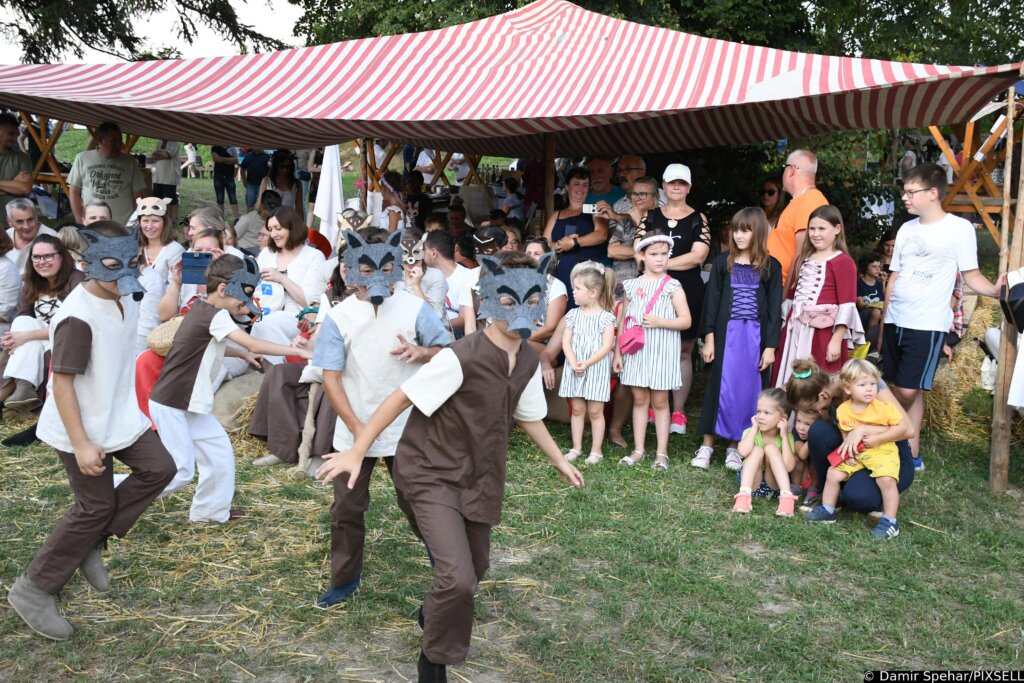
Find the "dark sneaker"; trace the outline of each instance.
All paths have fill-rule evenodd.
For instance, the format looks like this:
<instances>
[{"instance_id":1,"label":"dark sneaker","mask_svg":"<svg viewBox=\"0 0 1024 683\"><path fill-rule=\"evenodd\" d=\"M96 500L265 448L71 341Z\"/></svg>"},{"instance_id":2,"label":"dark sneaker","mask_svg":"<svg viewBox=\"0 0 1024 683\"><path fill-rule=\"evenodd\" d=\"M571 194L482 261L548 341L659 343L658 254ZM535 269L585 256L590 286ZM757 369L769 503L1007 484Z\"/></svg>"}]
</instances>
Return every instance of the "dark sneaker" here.
<instances>
[{"instance_id":1,"label":"dark sneaker","mask_svg":"<svg viewBox=\"0 0 1024 683\"><path fill-rule=\"evenodd\" d=\"M338 587L333 587L318 598L315 603L315 606L320 609L328 609L348 599L359 588L360 582L360 577L356 577L354 580Z\"/></svg>"},{"instance_id":2,"label":"dark sneaker","mask_svg":"<svg viewBox=\"0 0 1024 683\"><path fill-rule=\"evenodd\" d=\"M813 489L809 489L802 504L800 505L799 510L802 512L810 512L821 504L821 498L819 493Z\"/></svg>"},{"instance_id":3,"label":"dark sneaker","mask_svg":"<svg viewBox=\"0 0 1024 683\"><path fill-rule=\"evenodd\" d=\"M427 658L425 654L421 650L417 670L419 683L447 683L446 669L445 665L432 663Z\"/></svg>"},{"instance_id":4,"label":"dark sneaker","mask_svg":"<svg viewBox=\"0 0 1024 683\"><path fill-rule=\"evenodd\" d=\"M870 535L872 539L877 539L888 540L896 537L900 534L898 521L891 521L882 517Z\"/></svg>"},{"instance_id":5,"label":"dark sneaker","mask_svg":"<svg viewBox=\"0 0 1024 683\"><path fill-rule=\"evenodd\" d=\"M804 520L812 522L834 523L837 518L836 512L829 512L823 505L819 505L803 515Z\"/></svg>"}]
</instances>

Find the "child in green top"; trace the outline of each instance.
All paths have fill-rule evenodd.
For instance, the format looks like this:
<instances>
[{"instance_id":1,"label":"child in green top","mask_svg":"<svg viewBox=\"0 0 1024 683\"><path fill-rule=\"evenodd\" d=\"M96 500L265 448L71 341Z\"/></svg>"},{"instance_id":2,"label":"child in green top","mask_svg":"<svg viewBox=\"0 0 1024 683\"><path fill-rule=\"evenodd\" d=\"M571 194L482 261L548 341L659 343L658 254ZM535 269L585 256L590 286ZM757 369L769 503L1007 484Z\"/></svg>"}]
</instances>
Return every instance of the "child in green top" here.
<instances>
[{"instance_id":1,"label":"child in green top","mask_svg":"<svg viewBox=\"0 0 1024 683\"><path fill-rule=\"evenodd\" d=\"M758 398L756 414L751 418L752 426L744 431L737 448L743 462L740 478L740 490L735 496L734 512L749 513L752 508L752 488L755 478L759 477L765 463L776 480L780 494L776 514L780 516L793 517L796 496L791 492L789 474L794 469L796 462L794 439L789 430L788 418L790 409L783 390L776 388L763 390Z\"/></svg>"}]
</instances>

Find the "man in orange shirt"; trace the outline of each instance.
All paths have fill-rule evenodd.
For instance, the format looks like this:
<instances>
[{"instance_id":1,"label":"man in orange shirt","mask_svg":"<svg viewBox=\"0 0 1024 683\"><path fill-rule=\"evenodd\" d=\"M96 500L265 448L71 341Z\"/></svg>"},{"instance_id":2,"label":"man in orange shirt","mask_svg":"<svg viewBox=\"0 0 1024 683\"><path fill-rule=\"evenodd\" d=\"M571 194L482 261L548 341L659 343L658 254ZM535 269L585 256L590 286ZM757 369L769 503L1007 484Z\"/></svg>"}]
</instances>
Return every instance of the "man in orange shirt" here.
<instances>
[{"instance_id":1,"label":"man in orange shirt","mask_svg":"<svg viewBox=\"0 0 1024 683\"><path fill-rule=\"evenodd\" d=\"M787 161L783 168L782 180L784 189L792 198L779 218L778 225L768 236L767 247L770 255L779 261L783 269L783 284L784 290L790 286L789 278L798 256L803 248L809 216L817 208L828 204L828 200L815 186L815 179L817 168L817 157L809 150L795 150L787 156Z\"/></svg>"}]
</instances>

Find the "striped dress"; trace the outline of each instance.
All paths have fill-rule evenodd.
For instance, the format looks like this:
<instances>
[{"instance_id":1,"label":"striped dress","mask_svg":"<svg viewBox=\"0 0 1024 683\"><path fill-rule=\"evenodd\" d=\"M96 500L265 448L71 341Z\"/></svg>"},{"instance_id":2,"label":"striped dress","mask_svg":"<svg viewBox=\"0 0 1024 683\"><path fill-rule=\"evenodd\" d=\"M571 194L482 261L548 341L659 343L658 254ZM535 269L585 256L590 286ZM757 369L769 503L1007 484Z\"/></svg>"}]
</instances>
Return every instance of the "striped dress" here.
<instances>
[{"instance_id":1,"label":"striped dress","mask_svg":"<svg viewBox=\"0 0 1024 683\"><path fill-rule=\"evenodd\" d=\"M586 369L583 376L579 376L566 364L563 368L559 396L565 398L581 398L591 401L607 402L610 398L611 360L612 353L608 353L596 363ZM605 309L589 315L580 308L576 308L569 311L564 318L566 329L572 329L572 350L578 360L586 360L595 354L601 347L604 330L615 325L615 316Z\"/></svg>"},{"instance_id":2,"label":"striped dress","mask_svg":"<svg viewBox=\"0 0 1024 683\"><path fill-rule=\"evenodd\" d=\"M623 370L620 376L621 384L657 390L674 390L681 386L680 362L681 338L679 331L661 328L646 328L645 333L645 346L635 354L623 355ZM652 279L642 277L622 282L626 305L625 316L634 316L637 325L641 323L650 298L659 287L662 278ZM661 292L651 311L652 315L673 319L677 318L671 299L674 292L680 289L680 282L671 278Z\"/></svg>"}]
</instances>

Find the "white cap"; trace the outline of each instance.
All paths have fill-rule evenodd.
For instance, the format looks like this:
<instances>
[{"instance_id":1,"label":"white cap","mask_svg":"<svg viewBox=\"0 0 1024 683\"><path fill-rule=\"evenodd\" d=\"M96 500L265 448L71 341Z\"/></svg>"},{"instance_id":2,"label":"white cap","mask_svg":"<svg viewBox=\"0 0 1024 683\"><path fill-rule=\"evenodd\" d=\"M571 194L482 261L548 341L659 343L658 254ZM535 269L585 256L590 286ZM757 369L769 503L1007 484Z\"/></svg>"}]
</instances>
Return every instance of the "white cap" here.
<instances>
[{"instance_id":1,"label":"white cap","mask_svg":"<svg viewBox=\"0 0 1024 683\"><path fill-rule=\"evenodd\" d=\"M663 182L682 181L691 184L691 174L688 166L679 163L675 163L667 166L663 174Z\"/></svg>"}]
</instances>

